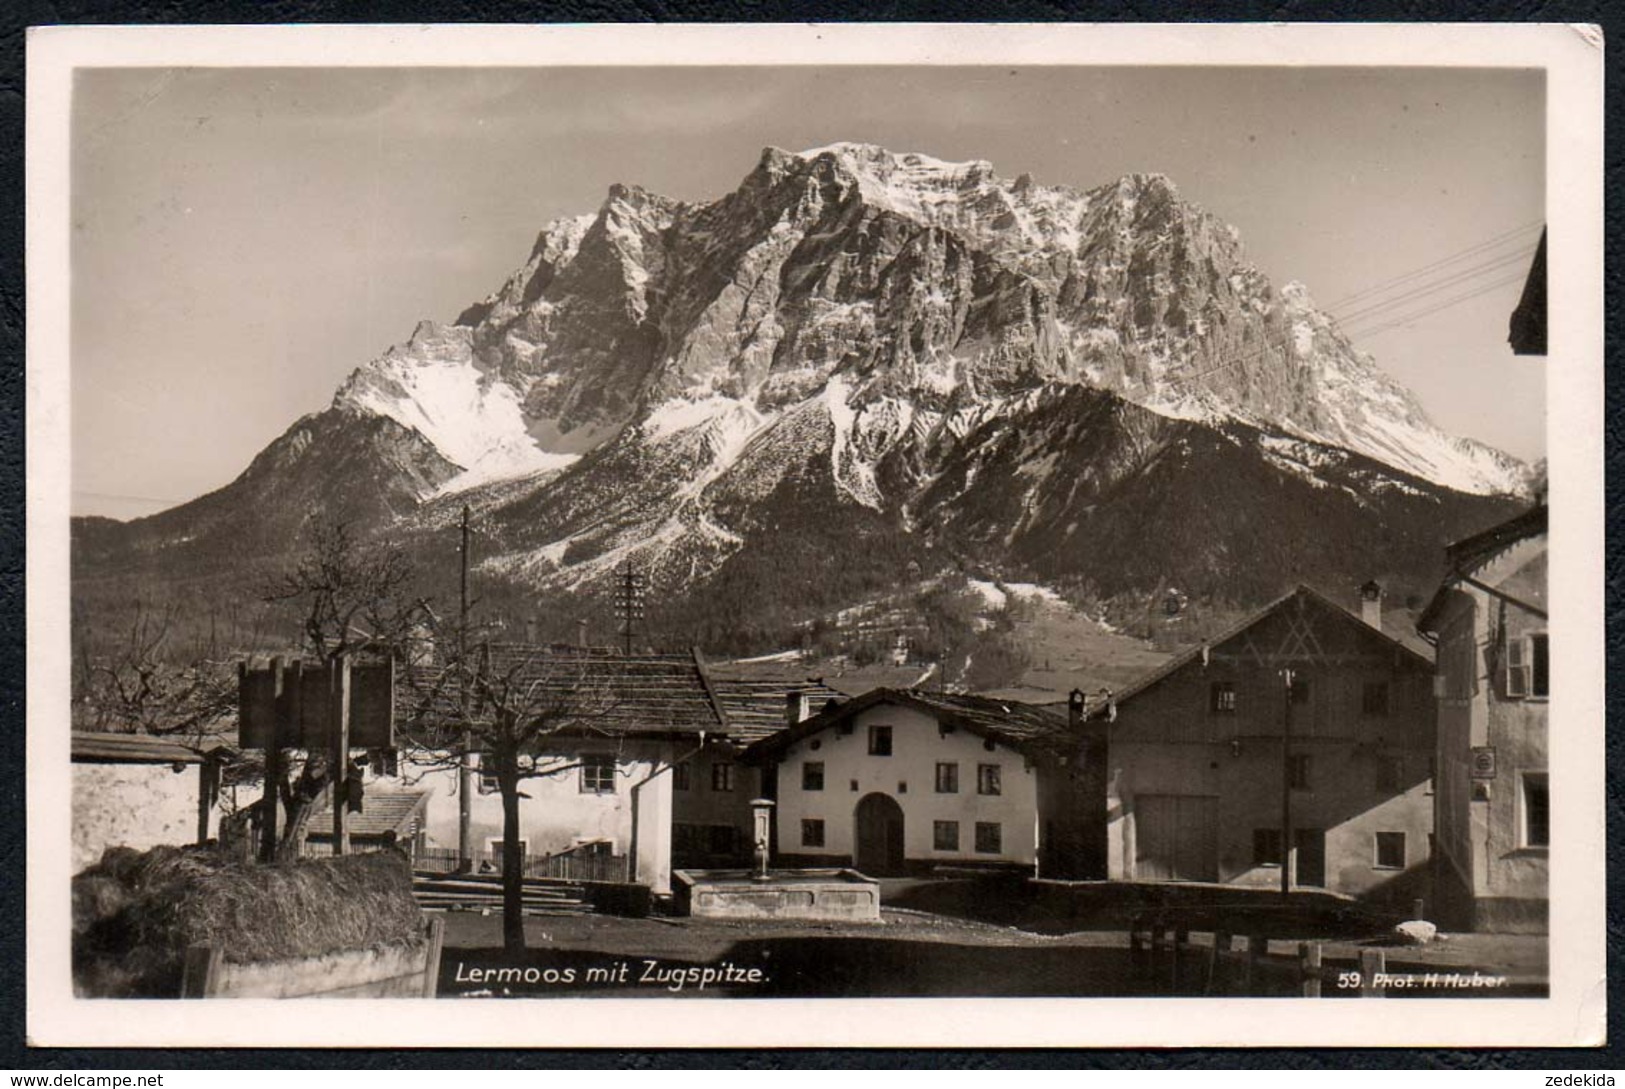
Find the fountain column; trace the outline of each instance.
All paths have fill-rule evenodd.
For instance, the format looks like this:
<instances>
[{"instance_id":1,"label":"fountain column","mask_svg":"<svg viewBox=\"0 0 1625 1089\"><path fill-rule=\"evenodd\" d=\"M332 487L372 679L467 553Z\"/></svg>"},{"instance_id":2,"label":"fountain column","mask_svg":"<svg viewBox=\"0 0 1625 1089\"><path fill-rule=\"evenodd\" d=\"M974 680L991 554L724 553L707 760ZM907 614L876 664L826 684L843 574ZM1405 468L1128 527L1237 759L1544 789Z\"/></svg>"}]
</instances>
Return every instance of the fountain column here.
<instances>
[{"instance_id":1,"label":"fountain column","mask_svg":"<svg viewBox=\"0 0 1625 1089\"><path fill-rule=\"evenodd\" d=\"M753 814L753 839L757 864L754 879L760 881L769 881L769 865L771 838L771 811L775 804L771 799L759 798L750 802Z\"/></svg>"}]
</instances>

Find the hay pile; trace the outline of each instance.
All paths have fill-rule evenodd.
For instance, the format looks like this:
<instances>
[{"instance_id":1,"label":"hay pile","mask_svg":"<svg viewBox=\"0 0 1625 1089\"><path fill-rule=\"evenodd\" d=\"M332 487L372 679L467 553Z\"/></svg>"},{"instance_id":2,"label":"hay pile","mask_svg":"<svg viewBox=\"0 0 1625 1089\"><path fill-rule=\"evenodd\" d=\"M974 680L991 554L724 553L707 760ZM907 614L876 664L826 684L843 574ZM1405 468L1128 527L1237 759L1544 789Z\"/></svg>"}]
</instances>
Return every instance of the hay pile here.
<instances>
[{"instance_id":1,"label":"hay pile","mask_svg":"<svg viewBox=\"0 0 1625 1089\"><path fill-rule=\"evenodd\" d=\"M424 919L412 895L410 866L404 855L394 851L266 865L237 863L208 848L159 847L144 853L127 848L109 848L97 864L73 878L73 960L76 993L86 997L178 997L186 949L193 945L219 945L228 961L247 962L309 956L420 940Z\"/></svg>"}]
</instances>

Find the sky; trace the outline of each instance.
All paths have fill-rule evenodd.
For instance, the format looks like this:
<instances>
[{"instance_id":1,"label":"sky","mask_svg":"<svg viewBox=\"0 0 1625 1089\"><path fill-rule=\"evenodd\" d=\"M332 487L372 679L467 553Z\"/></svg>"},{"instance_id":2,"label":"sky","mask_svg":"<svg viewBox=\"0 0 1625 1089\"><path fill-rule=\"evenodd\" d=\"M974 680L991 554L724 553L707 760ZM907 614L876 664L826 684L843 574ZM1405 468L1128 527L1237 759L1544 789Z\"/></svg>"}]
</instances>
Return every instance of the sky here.
<instances>
[{"instance_id":1,"label":"sky","mask_svg":"<svg viewBox=\"0 0 1625 1089\"><path fill-rule=\"evenodd\" d=\"M548 219L596 211L612 183L635 184L682 200L712 200L737 187L768 145L796 151L846 139L953 160L988 159L1000 175L1089 189L1136 170L1168 174L1184 197L1238 228L1248 257L1278 285L1300 280L1389 372L1412 389L1438 425L1530 460L1544 456L1545 366L1506 348L1506 327L1544 217L1544 73L1521 69L922 67L903 68L235 69L81 69L73 90L70 179L72 512L129 518L169 507L227 483L301 415L324 408L348 373L408 337L420 319L450 320L520 267ZM1383 306L1399 290L1437 287L1408 305Z\"/></svg>"}]
</instances>

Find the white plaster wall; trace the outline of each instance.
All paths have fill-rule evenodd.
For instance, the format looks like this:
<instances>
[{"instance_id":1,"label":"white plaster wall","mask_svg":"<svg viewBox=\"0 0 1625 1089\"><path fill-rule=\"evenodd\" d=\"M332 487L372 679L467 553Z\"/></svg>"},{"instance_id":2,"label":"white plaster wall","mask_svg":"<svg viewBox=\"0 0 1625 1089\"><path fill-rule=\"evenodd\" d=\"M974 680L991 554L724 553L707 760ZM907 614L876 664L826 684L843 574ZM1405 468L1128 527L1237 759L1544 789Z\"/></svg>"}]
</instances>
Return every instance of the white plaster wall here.
<instances>
[{"instance_id":1,"label":"white plaster wall","mask_svg":"<svg viewBox=\"0 0 1625 1089\"><path fill-rule=\"evenodd\" d=\"M934 717L911 708L882 705L858 713L847 736L832 728L796 743L780 759L776 813L779 851L788 854L848 857L854 853L855 811L859 801L873 791L887 794L899 803L905 814L905 855L912 860L1034 863L1036 852L1036 774L1019 752L1001 745L988 752L981 737L962 729L943 736ZM974 824L979 821L997 821L1001 826L1001 853L976 853ZM960 823L959 851L938 851L933 848L933 821L954 819ZM935 794L936 763L951 760L959 764L959 793ZM872 757L868 752L868 726L893 726L893 755ZM998 797L977 794L978 764L1000 764L1002 793ZM801 846L801 821L808 818L825 820L825 844L822 849ZM826 767L823 791L803 791L802 768L806 761L822 761Z\"/></svg>"},{"instance_id":2,"label":"white plaster wall","mask_svg":"<svg viewBox=\"0 0 1625 1089\"><path fill-rule=\"evenodd\" d=\"M635 878L660 893L670 892L671 746L664 743L644 742L632 744L593 746L558 754L558 762L574 764L582 751L613 752L618 758L614 793L584 793L580 787L580 769L574 767L555 775L524 780L521 784L520 825L530 856L559 852L586 840L610 840L616 855L637 851ZM458 773L454 768L430 769L403 760L402 776L408 788L431 791L424 824L430 847L454 850L458 844L459 824ZM479 857L493 857L493 845L502 839L503 816L500 792L475 792L471 805L471 832ZM638 836L633 844L633 806L637 811Z\"/></svg>"},{"instance_id":3,"label":"white plaster wall","mask_svg":"<svg viewBox=\"0 0 1625 1089\"><path fill-rule=\"evenodd\" d=\"M181 846L197 842L197 808L201 774L199 765L186 765L177 773L168 765L128 765L76 763L72 765L72 866L76 873L99 860L105 847L123 845L143 851L159 845Z\"/></svg>"}]
</instances>

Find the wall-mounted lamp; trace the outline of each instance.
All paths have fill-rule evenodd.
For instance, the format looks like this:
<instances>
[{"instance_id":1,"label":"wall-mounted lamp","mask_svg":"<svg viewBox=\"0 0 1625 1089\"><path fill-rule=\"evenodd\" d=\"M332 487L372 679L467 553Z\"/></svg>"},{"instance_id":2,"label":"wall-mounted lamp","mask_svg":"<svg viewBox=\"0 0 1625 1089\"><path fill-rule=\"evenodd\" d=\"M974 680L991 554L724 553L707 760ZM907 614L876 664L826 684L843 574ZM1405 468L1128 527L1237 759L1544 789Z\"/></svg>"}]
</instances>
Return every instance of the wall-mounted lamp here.
<instances>
[{"instance_id":1,"label":"wall-mounted lamp","mask_svg":"<svg viewBox=\"0 0 1625 1089\"><path fill-rule=\"evenodd\" d=\"M1240 757L1242 749L1240 738L1232 738L1230 742L1230 752L1233 757Z\"/></svg>"}]
</instances>

